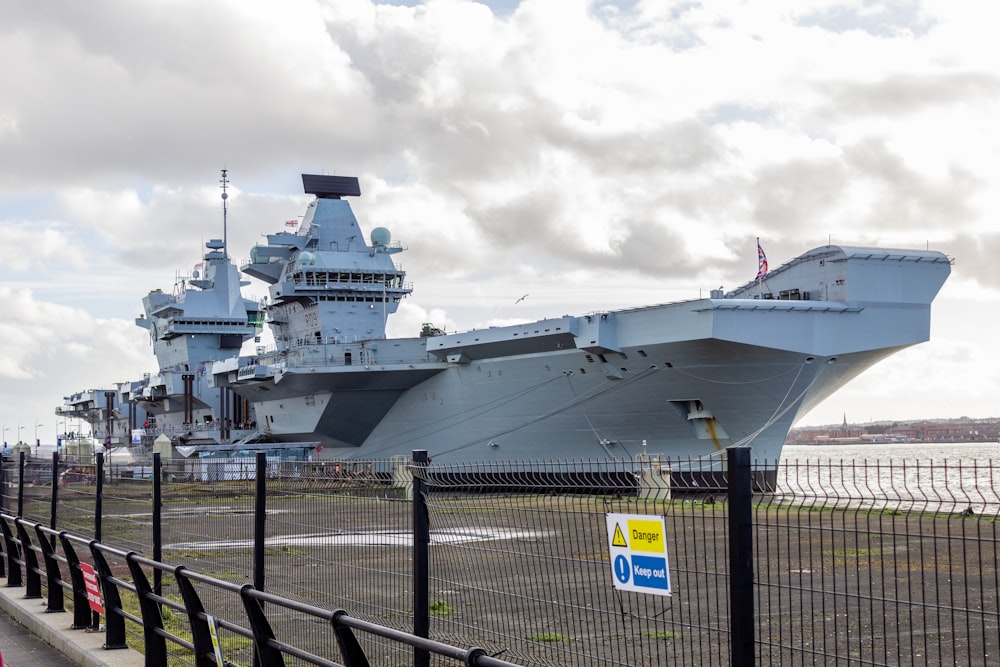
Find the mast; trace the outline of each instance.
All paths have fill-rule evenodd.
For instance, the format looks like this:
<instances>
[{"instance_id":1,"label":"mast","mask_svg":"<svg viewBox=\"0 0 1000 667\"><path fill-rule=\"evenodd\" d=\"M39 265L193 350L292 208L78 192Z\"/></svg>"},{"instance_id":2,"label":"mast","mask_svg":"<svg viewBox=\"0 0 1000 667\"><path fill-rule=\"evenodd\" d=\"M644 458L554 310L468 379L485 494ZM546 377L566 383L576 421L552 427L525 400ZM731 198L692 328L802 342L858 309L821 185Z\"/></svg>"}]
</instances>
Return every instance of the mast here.
<instances>
[{"instance_id":1,"label":"mast","mask_svg":"<svg viewBox=\"0 0 1000 667\"><path fill-rule=\"evenodd\" d=\"M221 171L221 176L220 180L222 192L221 198L223 202L223 259L228 261L227 230L227 203L228 197L227 188L228 184L227 169L223 168Z\"/></svg>"}]
</instances>

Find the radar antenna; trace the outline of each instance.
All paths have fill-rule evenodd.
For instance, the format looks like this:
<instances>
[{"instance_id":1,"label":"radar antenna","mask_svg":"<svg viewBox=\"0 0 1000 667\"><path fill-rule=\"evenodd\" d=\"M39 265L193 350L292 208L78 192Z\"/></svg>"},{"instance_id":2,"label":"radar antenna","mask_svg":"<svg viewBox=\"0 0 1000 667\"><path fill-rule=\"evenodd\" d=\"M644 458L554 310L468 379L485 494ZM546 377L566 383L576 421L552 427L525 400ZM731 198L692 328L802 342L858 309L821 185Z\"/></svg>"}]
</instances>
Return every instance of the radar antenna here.
<instances>
[{"instance_id":1,"label":"radar antenna","mask_svg":"<svg viewBox=\"0 0 1000 667\"><path fill-rule=\"evenodd\" d=\"M227 230L227 205L228 195L227 190L228 182L227 169L223 168L221 171L221 176L220 180L222 192L221 196L223 203L223 259L228 261Z\"/></svg>"}]
</instances>

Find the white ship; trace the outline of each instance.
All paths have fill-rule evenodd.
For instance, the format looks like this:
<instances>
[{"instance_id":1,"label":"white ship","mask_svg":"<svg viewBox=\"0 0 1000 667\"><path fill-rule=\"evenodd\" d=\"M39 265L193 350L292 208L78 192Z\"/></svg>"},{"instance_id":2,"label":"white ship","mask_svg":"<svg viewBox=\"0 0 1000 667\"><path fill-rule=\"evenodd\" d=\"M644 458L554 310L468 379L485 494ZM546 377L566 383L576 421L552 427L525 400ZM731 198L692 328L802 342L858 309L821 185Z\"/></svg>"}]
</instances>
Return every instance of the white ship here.
<instances>
[{"instance_id":1,"label":"white ship","mask_svg":"<svg viewBox=\"0 0 1000 667\"><path fill-rule=\"evenodd\" d=\"M642 455L681 460L707 460L731 445L749 445L757 462L777 462L786 433L798 418L879 359L929 338L931 303L951 271L951 261L940 252L836 246L818 247L729 293L715 292L708 298L445 334L431 329L414 338L386 339L385 323L412 289L391 259L401 248L384 228L372 229L368 243L345 198L361 194L356 178L303 175L304 190L314 196L298 229L267 235L268 244L254 247L241 270L270 284L266 315L277 349L212 363L216 384L234 391L252 405L262 437L276 442L315 442L319 458L384 459L423 448L435 463L578 459L631 461Z\"/></svg>"}]
</instances>

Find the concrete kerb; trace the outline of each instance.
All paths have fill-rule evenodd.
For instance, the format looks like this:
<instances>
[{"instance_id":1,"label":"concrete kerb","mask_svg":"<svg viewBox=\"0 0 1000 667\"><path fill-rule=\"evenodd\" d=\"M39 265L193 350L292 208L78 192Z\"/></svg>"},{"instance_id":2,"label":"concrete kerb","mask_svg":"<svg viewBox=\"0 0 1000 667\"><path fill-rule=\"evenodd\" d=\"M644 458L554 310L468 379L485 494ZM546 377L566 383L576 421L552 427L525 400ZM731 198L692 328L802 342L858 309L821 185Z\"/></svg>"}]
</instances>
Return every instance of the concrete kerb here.
<instances>
[{"instance_id":1,"label":"concrete kerb","mask_svg":"<svg viewBox=\"0 0 1000 667\"><path fill-rule=\"evenodd\" d=\"M0 607L37 637L63 654L72 662L82 667L142 667L145 662L144 655L132 649L104 650L105 632L87 632L82 629L71 629L72 614L64 612L49 613L45 612L45 599L24 599L24 589L20 587L7 588L7 579L0 577Z\"/></svg>"}]
</instances>

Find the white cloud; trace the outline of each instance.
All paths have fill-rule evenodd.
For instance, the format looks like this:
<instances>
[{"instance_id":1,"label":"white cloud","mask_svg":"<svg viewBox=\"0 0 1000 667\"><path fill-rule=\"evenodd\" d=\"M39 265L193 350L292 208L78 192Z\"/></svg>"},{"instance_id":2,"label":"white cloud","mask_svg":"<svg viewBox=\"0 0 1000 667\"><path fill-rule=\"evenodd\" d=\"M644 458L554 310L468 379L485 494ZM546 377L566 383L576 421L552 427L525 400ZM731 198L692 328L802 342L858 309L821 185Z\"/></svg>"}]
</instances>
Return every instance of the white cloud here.
<instances>
[{"instance_id":1,"label":"white cloud","mask_svg":"<svg viewBox=\"0 0 1000 667\"><path fill-rule=\"evenodd\" d=\"M364 227L385 226L410 250L400 258L416 288L391 330L410 336L424 320L456 328L697 296L698 291L742 282L756 271L755 236L776 264L826 240L920 246L928 242L958 257L952 282L987 295L981 312L993 313L1000 294L1000 236L994 230L1000 203L1000 142L994 32L976 3L785 0L765 4L524 0L518 4L439 0L396 6L364 0L295 0L288 3L100 0L93 2L6 3L0 33L0 58L19 65L0 70L0 240L8 253L3 271L6 307L22 314L3 322L2 374L26 384L16 386L18 410L49 414L65 392L150 369L147 341L131 321L148 289L163 288L198 261L206 239L222 236L217 169L228 166L232 181L228 236L234 258L303 209L299 172L358 174L364 194L355 206ZM990 347L976 336L996 329L987 322L962 327L877 368L813 413L850 401L874 402L885 416L916 409L948 417L952 406L933 402L913 374L926 367L946 379L975 371L968 359ZM983 413L998 390L994 373L955 383ZM110 347L125 349L123 367L84 361ZM946 288L939 301L951 320L968 321L968 311L947 307L959 296ZM890 401L905 389L921 400Z\"/></svg>"}]
</instances>

